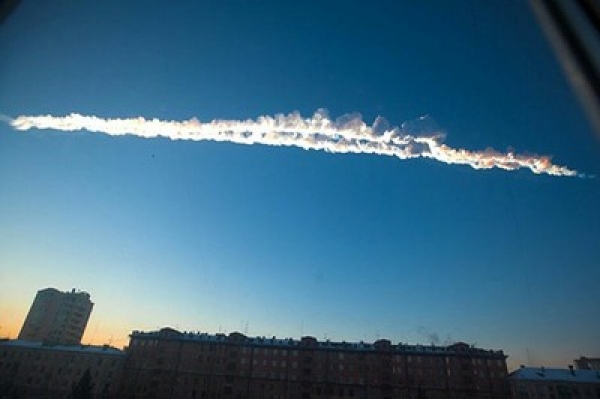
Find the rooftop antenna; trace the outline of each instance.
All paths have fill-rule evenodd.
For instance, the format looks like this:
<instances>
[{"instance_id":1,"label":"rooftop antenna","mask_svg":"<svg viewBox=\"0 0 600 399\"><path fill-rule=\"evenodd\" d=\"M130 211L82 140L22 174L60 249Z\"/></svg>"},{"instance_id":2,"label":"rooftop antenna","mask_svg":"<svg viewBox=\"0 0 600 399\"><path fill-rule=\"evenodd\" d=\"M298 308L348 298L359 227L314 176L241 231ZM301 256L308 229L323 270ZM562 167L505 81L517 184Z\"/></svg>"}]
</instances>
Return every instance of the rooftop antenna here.
<instances>
[{"instance_id":1,"label":"rooftop antenna","mask_svg":"<svg viewBox=\"0 0 600 399\"><path fill-rule=\"evenodd\" d=\"M243 331L246 336L248 333L248 329L249 321L246 321L244 327Z\"/></svg>"}]
</instances>

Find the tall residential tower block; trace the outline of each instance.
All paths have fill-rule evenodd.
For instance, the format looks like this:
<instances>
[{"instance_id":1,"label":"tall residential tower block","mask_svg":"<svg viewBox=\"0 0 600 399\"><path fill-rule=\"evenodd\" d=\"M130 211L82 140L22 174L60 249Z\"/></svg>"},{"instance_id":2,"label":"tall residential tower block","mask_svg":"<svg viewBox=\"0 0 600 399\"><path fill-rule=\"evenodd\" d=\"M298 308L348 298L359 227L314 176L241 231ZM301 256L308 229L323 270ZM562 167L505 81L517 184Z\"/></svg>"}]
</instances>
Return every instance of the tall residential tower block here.
<instances>
[{"instance_id":1,"label":"tall residential tower block","mask_svg":"<svg viewBox=\"0 0 600 399\"><path fill-rule=\"evenodd\" d=\"M51 287L38 291L18 337L20 340L42 342L53 344L74 345L79 345L92 310L93 305L87 292L73 290L69 292L62 292Z\"/></svg>"}]
</instances>

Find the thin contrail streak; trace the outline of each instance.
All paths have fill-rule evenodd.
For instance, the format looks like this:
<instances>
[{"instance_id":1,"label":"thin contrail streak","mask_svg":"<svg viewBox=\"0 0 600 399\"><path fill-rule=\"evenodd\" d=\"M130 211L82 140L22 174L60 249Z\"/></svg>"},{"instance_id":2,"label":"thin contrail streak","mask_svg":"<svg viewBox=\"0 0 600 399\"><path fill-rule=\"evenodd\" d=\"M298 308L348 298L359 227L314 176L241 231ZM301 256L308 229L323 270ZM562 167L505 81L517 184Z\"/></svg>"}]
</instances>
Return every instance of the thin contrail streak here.
<instances>
[{"instance_id":1,"label":"thin contrail streak","mask_svg":"<svg viewBox=\"0 0 600 399\"><path fill-rule=\"evenodd\" d=\"M334 153L361 153L392 156L402 159L424 157L448 164L468 165L475 169L485 169L498 168L510 171L525 168L536 174L547 174L555 176L583 176L575 170L553 164L548 156L516 154L512 152L502 153L494 150L474 151L452 148L443 143L443 135L421 136L408 134L401 127L383 128L382 119L378 118L373 125L368 125L358 116L344 117L332 121L324 110L318 110L312 117L304 118L297 112L272 116L261 116L254 120L215 120L204 123L195 118L183 121L165 121L145 118L107 119L94 116L86 116L74 113L63 117L47 116L20 116L8 122L17 130L48 129L67 131L85 130L102 133L112 136L132 135L145 138L165 137L174 140L185 140L200 141L204 140L221 141L243 144L259 144L275 146L291 146Z\"/></svg>"}]
</instances>

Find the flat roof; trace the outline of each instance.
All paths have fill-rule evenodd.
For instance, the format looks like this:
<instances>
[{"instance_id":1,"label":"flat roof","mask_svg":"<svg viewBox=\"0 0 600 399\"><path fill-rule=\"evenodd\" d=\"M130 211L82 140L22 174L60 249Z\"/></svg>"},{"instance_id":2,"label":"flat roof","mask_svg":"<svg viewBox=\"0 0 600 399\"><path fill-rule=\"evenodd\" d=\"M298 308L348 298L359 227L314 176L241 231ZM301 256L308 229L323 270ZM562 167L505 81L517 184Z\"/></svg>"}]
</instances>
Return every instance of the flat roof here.
<instances>
[{"instance_id":1,"label":"flat roof","mask_svg":"<svg viewBox=\"0 0 600 399\"><path fill-rule=\"evenodd\" d=\"M523 367L510 374L509 379L517 381L547 381L600 384L600 371L593 370L565 369L555 368L535 367Z\"/></svg>"},{"instance_id":2,"label":"flat roof","mask_svg":"<svg viewBox=\"0 0 600 399\"><path fill-rule=\"evenodd\" d=\"M117 348L112 347L108 345L57 345L45 344L42 342L38 342L15 339L13 340L0 341L0 347L12 347L29 349L33 349L55 351L77 352L82 353L97 353L112 355L124 355L125 352Z\"/></svg>"},{"instance_id":3,"label":"flat roof","mask_svg":"<svg viewBox=\"0 0 600 399\"><path fill-rule=\"evenodd\" d=\"M426 345L415 345L400 343L393 345L389 340L383 339L373 342L375 343L336 341L318 341L313 337L307 336L300 339L269 337L248 337L238 332L234 332L228 335L222 334L212 334L201 332L180 332L168 327L160 330L147 332L137 331L132 331L131 338L150 339L178 340L205 342L214 342L234 344L242 344L254 346L290 348L294 347L330 350L363 351L371 351L376 352L388 346L392 352L423 354L445 354L500 358L504 359L507 357L502 350L489 350L474 347L462 342L446 346Z\"/></svg>"}]
</instances>

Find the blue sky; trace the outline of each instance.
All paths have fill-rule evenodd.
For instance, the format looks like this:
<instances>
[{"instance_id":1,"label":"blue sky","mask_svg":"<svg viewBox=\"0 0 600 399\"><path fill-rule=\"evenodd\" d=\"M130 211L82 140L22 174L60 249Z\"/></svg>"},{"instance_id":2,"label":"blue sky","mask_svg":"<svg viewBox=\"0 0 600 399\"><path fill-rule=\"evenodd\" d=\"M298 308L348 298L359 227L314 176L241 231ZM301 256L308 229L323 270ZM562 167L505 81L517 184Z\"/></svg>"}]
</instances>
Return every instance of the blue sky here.
<instances>
[{"instance_id":1,"label":"blue sky","mask_svg":"<svg viewBox=\"0 0 600 399\"><path fill-rule=\"evenodd\" d=\"M88 291L96 304L84 340L124 345L131 329L153 329L164 325L212 332L248 329L248 334L362 340L386 337L396 342L428 343L431 336L505 350L512 365L537 364L564 366L579 355L598 356L600 257L599 180L535 175L528 171L479 170L421 159L408 161L368 155L342 155L288 148L106 136L87 132L16 131L4 123L0 127L0 335L16 335L36 291L48 285L65 290L75 287ZM597 175L600 145L526 3L458 1L442 2L226 2L183 2L167 6L159 1L58 2L24 1L0 28L0 113L10 116L78 113L108 117L155 117L163 119L241 119L297 110L306 115L325 107L333 117L358 111L368 123L381 114L396 126L428 114L432 125L447 133L446 144L475 151L487 148L552 155L555 163Z\"/></svg>"}]
</instances>

